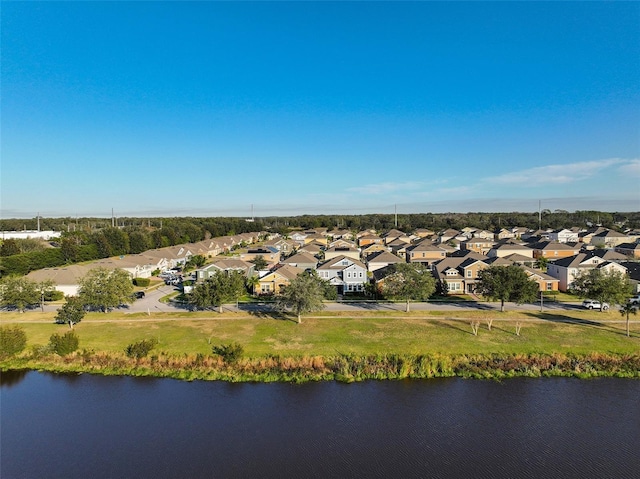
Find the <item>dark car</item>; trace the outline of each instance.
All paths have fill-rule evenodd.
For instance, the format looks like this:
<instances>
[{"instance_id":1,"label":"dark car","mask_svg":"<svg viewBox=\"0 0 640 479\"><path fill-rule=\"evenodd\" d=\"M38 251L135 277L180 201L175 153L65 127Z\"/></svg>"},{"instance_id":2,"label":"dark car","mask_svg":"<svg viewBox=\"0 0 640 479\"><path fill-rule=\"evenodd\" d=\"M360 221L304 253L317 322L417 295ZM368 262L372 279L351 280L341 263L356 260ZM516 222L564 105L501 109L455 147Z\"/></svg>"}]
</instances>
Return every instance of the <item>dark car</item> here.
<instances>
[{"instance_id":1,"label":"dark car","mask_svg":"<svg viewBox=\"0 0 640 479\"><path fill-rule=\"evenodd\" d=\"M141 299L145 297L145 292L143 291L139 291L134 293L134 298L137 299Z\"/></svg>"}]
</instances>

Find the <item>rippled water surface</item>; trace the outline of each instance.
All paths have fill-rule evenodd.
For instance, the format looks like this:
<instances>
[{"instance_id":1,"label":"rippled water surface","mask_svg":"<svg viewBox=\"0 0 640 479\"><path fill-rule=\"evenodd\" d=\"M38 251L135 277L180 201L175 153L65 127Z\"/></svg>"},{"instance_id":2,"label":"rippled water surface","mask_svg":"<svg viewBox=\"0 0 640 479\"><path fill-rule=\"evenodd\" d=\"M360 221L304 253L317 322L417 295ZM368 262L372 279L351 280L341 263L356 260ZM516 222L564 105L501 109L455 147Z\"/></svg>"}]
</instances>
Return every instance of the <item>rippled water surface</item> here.
<instances>
[{"instance_id":1,"label":"rippled water surface","mask_svg":"<svg viewBox=\"0 0 640 479\"><path fill-rule=\"evenodd\" d=\"M122 377L64 376L32 372L2 374L1 396L1 478L147 478L350 478L553 478L640 478L640 380L514 379L502 382L455 379L393 382L286 384L236 384Z\"/></svg>"}]
</instances>

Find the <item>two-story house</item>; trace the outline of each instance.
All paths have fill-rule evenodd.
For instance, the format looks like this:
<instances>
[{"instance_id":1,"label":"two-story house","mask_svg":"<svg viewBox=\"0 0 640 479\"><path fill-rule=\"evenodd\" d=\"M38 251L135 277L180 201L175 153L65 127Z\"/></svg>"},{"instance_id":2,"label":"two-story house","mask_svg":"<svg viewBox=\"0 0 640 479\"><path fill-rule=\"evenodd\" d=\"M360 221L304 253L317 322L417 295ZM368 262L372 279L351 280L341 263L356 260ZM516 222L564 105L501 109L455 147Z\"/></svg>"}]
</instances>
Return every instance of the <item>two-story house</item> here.
<instances>
[{"instance_id":1,"label":"two-story house","mask_svg":"<svg viewBox=\"0 0 640 479\"><path fill-rule=\"evenodd\" d=\"M318 266L317 271L320 278L328 281L337 288L339 294L343 294L357 292L362 292L367 281L367 270L365 265L358 260L344 256L338 256Z\"/></svg>"}]
</instances>

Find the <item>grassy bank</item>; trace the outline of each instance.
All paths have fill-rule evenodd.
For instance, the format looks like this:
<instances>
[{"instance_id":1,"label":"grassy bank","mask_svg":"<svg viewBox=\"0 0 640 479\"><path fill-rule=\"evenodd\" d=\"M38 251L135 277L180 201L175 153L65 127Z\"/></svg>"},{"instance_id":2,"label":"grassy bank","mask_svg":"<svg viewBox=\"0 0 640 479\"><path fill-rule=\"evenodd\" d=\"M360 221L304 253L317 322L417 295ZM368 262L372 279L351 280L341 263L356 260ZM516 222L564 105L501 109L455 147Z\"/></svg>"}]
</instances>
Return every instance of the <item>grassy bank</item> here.
<instances>
[{"instance_id":1,"label":"grassy bank","mask_svg":"<svg viewBox=\"0 0 640 479\"><path fill-rule=\"evenodd\" d=\"M17 357L0 361L0 368L87 372L105 374L149 375L193 379L218 379L236 381L272 381L391 379L457 376L470 377L509 377L515 375L618 375L626 377L639 377L640 322L633 321L631 338L626 336L624 320L616 313L571 311L552 314L535 312L464 312L453 317L443 312L417 312L408 314L392 311L383 313L325 313L306 317L300 325L286 317L232 313L168 313L151 316L145 314L95 313L89 315L74 329L80 339L80 351L63 358L41 352L52 334L66 331L66 326L53 324L53 313L28 313L3 316L3 324L18 322L27 334L27 349ZM244 357L235 365L226 364L212 353L212 346L236 341L244 347ZM156 338L159 344L147 359L133 360L123 354L127 345L145 338ZM479 323L477 334L473 334L472 323Z\"/></svg>"}]
</instances>

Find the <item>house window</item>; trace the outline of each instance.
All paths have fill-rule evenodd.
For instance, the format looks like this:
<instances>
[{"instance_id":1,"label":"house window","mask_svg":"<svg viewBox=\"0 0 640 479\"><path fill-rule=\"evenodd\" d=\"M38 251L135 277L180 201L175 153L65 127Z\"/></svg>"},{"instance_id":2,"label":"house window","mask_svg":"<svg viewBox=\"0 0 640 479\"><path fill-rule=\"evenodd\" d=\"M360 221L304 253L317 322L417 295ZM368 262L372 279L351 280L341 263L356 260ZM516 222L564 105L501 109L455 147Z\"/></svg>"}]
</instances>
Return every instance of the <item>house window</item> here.
<instances>
[{"instance_id":1,"label":"house window","mask_svg":"<svg viewBox=\"0 0 640 479\"><path fill-rule=\"evenodd\" d=\"M363 273L361 271L359 274L360 279L361 278L363 277Z\"/></svg>"},{"instance_id":2,"label":"house window","mask_svg":"<svg viewBox=\"0 0 640 479\"><path fill-rule=\"evenodd\" d=\"M265 284L261 285L261 292L264 293L268 293L270 290L270 285L268 284Z\"/></svg>"},{"instance_id":3,"label":"house window","mask_svg":"<svg viewBox=\"0 0 640 479\"><path fill-rule=\"evenodd\" d=\"M472 278L473 273L472 270L467 270L466 274L467 278Z\"/></svg>"},{"instance_id":4,"label":"house window","mask_svg":"<svg viewBox=\"0 0 640 479\"><path fill-rule=\"evenodd\" d=\"M551 291L553 288L552 282L548 282L547 281L546 286L547 291Z\"/></svg>"}]
</instances>

